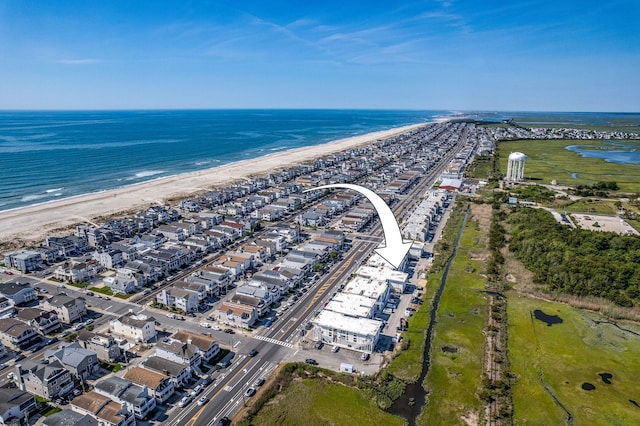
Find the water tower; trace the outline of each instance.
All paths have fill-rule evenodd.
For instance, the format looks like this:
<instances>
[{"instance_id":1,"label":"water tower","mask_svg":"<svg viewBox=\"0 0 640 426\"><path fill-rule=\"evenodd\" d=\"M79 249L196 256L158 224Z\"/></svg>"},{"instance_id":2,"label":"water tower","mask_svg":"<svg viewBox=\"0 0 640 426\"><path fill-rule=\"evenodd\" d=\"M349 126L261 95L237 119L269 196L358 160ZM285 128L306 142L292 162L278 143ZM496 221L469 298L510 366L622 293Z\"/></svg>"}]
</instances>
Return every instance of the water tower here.
<instances>
[{"instance_id":1,"label":"water tower","mask_svg":"<svg viewBox=\"0 0 640 426\"><path fill-rule=\"evenodd\" d=\"M526 159L526 155L522 153L518 152L514 152L509 155L508 160L507 172L505 180L515 182L524 180L524 168Z\"/></svg>"}]
</instances>

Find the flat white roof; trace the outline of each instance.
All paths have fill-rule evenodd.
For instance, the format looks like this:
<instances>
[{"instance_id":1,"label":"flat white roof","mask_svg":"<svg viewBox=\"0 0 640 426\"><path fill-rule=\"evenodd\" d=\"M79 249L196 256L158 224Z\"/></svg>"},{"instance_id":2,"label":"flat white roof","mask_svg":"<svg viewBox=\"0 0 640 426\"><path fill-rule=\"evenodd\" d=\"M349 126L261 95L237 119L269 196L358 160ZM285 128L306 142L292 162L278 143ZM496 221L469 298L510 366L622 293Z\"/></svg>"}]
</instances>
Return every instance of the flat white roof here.
<instances>
[{"instance_id":1,"label":"flat white roof","mask_svg":"<svg viewBox=\"0 0 640 426\"><path fill-rule=\"evenodd\" d=\"M376 303L374 299L364 296L353 294L349 294L340 292L326 305L325 309L338 313L344 314L349 316L366 318L369 317Z\"/></svg>"},{"instance_id":2,"label":"flat white roof","mask_svg":"<svg viewBox=\"0 0 640 426\"><path fill-rule=\"evenodd\" d=\"M357 276L347 283L343 289L343 293L348 293L368 297L377 300L387 291L388 285L386 280L375 277L369 277Z\"/></svg>"},{"instance_id":3,"label":"flat white roof","mask_svg":"<svg viewBox=\"0 0 640 426\"><path fill-rule=\"evenodd\" d=\"M387 280L391 282L400 282L398 283L406 282L408 278L408 274L404 272L391 268L389 264L384 259L375 253L369 260L366 265L359 268L356 272L357 276L372 278L376 278L379 280Z\"/></svg>"},{"instance_id":4,"label":"flat white roof","mask_svg":"<svg viewBox=\"0 0 640 426\"><path fill-rule=\"evenodd\" d=\"M364 318L355 318L346 316L342 314L323 309L313 322L320 328L340 330L353 334L356 334L366 336L376 336L379 332L382 321Z\"/></svg>"}]
</instances>

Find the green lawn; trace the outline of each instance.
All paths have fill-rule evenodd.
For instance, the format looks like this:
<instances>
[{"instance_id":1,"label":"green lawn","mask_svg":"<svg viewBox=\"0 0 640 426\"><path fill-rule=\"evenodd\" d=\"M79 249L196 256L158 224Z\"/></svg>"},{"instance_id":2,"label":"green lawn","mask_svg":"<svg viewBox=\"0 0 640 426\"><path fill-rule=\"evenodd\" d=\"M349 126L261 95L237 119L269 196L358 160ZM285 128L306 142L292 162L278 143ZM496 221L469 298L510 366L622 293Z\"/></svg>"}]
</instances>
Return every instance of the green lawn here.
<instances>
[{"instance_id":1,"label":"green lawn","mask_svg":"<svg viewBox=\"0 0 640 426\"><path fill-rule=\"evenodd\" d=\"M481 383L485 339L482 331L487 318L486 300L481 292L486 281L480 274L484 272L484 268L479 260L470 260L470 253L485 248L481 241L481 233L474 222L468 221L461 238L456 256L451 266L445 287L440 301L431 349L431 366L424 384L429 393L427 404L419 420L419 424L427 425L444 424L465 424L460 417L470 412L479 413L482 404L476 395ZM449 353L442 350L444 346L457 349L457 353Z\"/></svg>"},{"instance_id":2,"label":"green lawn","mask_svg":"<svg viewBox=\"0 0 640 426\"><path fill-rule=\"evenodd\" d=\"M602 149L607 146L600 141L558 140L519 140L517 141L503 141L498 144L498 152L500 156L500 171L506 175L508 157L510 152L522 152L527 155L525 167L525 178L542 183L549 184L553 180L562 185L594 184L599 181L614 181L618 183L621 191L640 192L640 164L619 164L606 162L602 159L590 158L583 158L577 153L564 149L570 145L579 145ZM640 141L624 141L628 144L637 144L640 149Z\"/></svg>"},{"instance_id":3,"label":"green lawn","mask_svg":"<svg viewBox=\"0 0 640 426\"><path fill-rule=\"evenodd\" d=\"M90 290L95 292L107 295L112 296L113 294L112 290L109 287L105 286L103 287L94 287L90 288Z\"/></svg>"},{"instance_id":4,"label":"green lawn","mask_svg":"<svg viewBox=\"0 0 640 426\"><path fill-rule=\"evenodd\" d=\"M573 417L575 425L625 425L640 424L640 408L632 404L630 400L640 403L640 386L638 382L640 367L640 336L620 330L609 324L597 324L592 321L598 317L562 304L531 299L513 292L508 297L509 339L509 355L512 373L517 377L512 386L514 409L514 424L519 425L552 425L565 423L566 415L543 387L541 380ZM546 315L558 315L564 322L550 326L532 317L534 310L542 310ZM605 384L597 373L609 373L613 375L612 384ZM586 382L593 384L597 389L585 392L580 386ZM640 333L640 327L620 325Z\"/></svg>"},{"instance_id":5,"label":"green lawn","mask_svg":"<svg viewBox=\"0 0 640 426\"><path fill-rule=\"evenodd\" d=\"M292 382L290 386L278 395L276 399L263 407L253 420L251 424L260 425L279 425L283 426L314 425L342 425L357 426L382 425L389 426L406 424L404 420L381 410L363 392L356 389L337 384L331 384L321 380L306 379Z\"/></svg>"}]
</instances>

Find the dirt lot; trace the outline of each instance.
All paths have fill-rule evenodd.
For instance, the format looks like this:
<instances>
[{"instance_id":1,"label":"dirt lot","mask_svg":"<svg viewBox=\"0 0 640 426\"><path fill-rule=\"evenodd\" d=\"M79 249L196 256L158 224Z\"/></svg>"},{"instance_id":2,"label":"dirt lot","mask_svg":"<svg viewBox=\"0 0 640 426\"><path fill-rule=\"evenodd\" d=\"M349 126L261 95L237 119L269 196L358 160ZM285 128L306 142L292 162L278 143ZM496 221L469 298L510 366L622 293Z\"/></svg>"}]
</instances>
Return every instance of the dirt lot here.
<instances>
[{"instance_id":1,"label":"dirt lot","mask_svg":"<svg viewBox=\"0 0 640 426\"><path fill-rule=\"evenodd\" d=\"M614 216L610 216L587 214L574 214L572 216L581 228L593 231L608 231L615 232L619 234L640 235L640 234L624 220Z\"/></svg>"}]
</instances>

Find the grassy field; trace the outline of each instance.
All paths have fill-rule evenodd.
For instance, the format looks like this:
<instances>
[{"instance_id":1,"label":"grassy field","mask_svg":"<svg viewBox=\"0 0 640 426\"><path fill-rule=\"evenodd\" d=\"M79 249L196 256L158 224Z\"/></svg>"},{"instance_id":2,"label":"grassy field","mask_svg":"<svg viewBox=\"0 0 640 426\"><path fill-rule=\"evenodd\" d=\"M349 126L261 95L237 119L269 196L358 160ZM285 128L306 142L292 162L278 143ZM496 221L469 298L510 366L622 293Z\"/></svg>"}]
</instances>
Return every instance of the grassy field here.
<instances>
[{"instance_id":1,"label":"grassy field","mask_svg":"<svg viewBox=\"0 0 640 426\"><path fill-rule=\"evenodd\" d=\"M640 386L638 382L640 367L640 335L620 330L612 325L594 323L595 316L559 303L537 300L511 292L508 299L509 335L509 355L512 371L516 376L512 387L514 408L514 425L553 425L566 423L567 413L552 399L551 392L571 415L576 425L623 425L640 424L640 407L635 406L630 400L640 403ZM549 326L533 317L534 310L540 310L548 315L559 316L563 322ZM611 385L604 383L598 373L612 373ZM595 390L589 391L581 389L584 382L595 385ZM640 327L620 325L640 333Z\"/></svg>"},{"instance_id":2,"label":"grassy field","mask_svg":"<svg viewBox=\"0 0 640 426\"><path fill-rule=\"evenodd\" d=\"M428 282L423 299L423 303L410 319L408 329L403 335L403 339L410 342L409 347L397 354L388 367L388 371L396 377L408 383L413 383L418 380L422 370L422 363L424 355L426 332L430 322L430 312L434 298L442 278L442 271L440 266L428 274ZM466 203L457 202L445 227L443 234L443 238L448 248L436 254L434 264L445 265L458 232L461 226L466 207Z\"/></svg>"},{"instance_id":3,"label":"grassy field","mask_svg":"<svg viewBox=\"0 0 640 426\"><path fill-rule=\"evenodd\" d=\"M380 410L370 399L366 398L362 391L337 384L332 384L319 380L307 379L300 381L295 381L273 401L264 406L253 420L252 424L261 425L279 425L283 426L314 425L351 425L355 426L384 425L401 425L406 424L404 420Z\"/></svg>"},{"instance_id":4,"label":"grassy field","mask_svg":"<svg viewBox=\"0 0 640 426\"><path fill-rule=\"evenodd\" d=\"M481 292L484 288L485 280L480 274L485 271L479 256L485 252L485 243L483 234L477 227L477 222L469 220L462 235L456 256L451 266L440 302L432 345L431 356L431 366L424 384L429 393L427 404L419 420L419 424L465 424L460 417L469 413L479 413L481 406L477 393L481 383L484 343L485 339L482 331L487 317L486 299ZM454 353L443 351L445 347L454 349L458 351Z\"/></svg>"},{"instance_id":5,"label":"grassy field","mask_svg":"<svg viewBox=\"0 0 640 426\"><path fill-rule=\"evenodd\" d=\"M599 181L614 181L618 183L621 191L634 192L640 192L640 165L608 163L602 159L584 158L577 153L564 149L570 145L588 145L596 148L605 146L601 141L554 140L520 140L518 141L506 141L498 143L498 152L500 156L500 171L506 175L508 156L510 152L522 152L527 155L525 170L525 178L548 184L553 180L562 185L593 184Z\"/></svg>"},{"instance_id":6,"label":"grassy field","mask_svg":"<svg viewBox=\"0 0 640 426\"><path fill-rule=\"evenodd\" d=\"M566 212L585 213L615 215L618 213L618 209L615 205L616 200L609 199L583 198L562 207Z\"/></svg>"}]
</instances>

